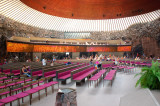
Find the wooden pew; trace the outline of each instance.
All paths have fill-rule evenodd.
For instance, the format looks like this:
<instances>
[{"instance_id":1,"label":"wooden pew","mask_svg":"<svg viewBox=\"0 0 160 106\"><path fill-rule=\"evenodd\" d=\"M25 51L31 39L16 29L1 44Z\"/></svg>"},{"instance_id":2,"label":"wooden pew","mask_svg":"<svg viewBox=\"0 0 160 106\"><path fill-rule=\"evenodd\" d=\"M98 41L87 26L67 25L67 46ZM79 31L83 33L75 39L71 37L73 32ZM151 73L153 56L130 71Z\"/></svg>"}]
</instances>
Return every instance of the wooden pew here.
<instances>
[{"instance_id":1,"label":"wooden pew","mask_svg":"<svg viewBox=\"0 0 160 106\"><path fill-rule=\"evenodd\" d=\"M60 70L56 71L56 76L57 80L63 81L62 82L62 84L66 84L66 80L69 78L70 78L71 75L70 72L73 71L73 70L78 68L79 67L84 66L84 64L77 64L79 65L75 65L67 68L64 68ZM67 77L66 78L62 78L62 79L59 77L65 76L67 75Z\"/></svg>"},{"instance_id":2,"label":"wooden pew","mask_svg":"<svg viewBox=\"0 0 160 106\"><path fill-rule=\"evenodd\" d=\"M96 70L95 70L94 66L88 66L90 65L87 66L77 70L75 70L71 72L71 76L72 80L76 81L76 85L80 85L85 82L85 78L90 78L94 73L95 75Z\"/></svg>"}]
</instances>

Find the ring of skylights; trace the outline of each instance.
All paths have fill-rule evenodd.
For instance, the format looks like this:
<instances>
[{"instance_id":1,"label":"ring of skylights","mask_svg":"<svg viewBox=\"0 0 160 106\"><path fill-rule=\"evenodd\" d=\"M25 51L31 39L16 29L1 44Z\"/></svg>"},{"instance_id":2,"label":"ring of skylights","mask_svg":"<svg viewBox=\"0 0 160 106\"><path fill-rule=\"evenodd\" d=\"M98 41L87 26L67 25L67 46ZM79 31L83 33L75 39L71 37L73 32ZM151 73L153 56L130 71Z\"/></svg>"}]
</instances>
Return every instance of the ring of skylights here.
<instances>
[{"instance_id":1,"label":"ring of skylights","mask_svg":"<svg viewBox=\"0 0 160 106\"><path fill-rule=\"evenodd\" d=\"M0 0L0 14L1 14L14 20L24 24L32 26L50 30L62 31L69 32L83 32L102 31L121 31L126 29L130 26L134 24L140 23L144 23L152 21L158 19L160 16L160 10L158 10L148 13L136 16L123 18L115 19L94 20L73 19L64 18L50 15L40 12L29 7L23 3L19 0Z\"/></svg>"}]
</instances>

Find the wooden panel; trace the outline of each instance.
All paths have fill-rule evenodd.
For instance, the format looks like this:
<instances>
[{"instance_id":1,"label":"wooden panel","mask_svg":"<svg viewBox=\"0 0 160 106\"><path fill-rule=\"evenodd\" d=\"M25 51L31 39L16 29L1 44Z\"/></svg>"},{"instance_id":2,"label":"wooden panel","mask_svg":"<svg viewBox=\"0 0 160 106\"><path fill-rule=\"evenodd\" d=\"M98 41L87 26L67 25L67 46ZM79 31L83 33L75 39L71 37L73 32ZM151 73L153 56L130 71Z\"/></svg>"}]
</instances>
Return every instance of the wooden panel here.
<instances>
[{"instance_id":1,"label":"wooden panel","mask_svg":"<svg viewBox=\"0 0 160 106\"><path fill-rule=\"evenodd\" d=\"M87 52L116 52L117 51L117 47L102 47L98 46L100 47L87 47Z\"/></svg>"},{"instance_id":2,"label":"wooden panel","mask_svg":"<svg viewBox=\"0 0 160 106\"><path fill-rule=\"evenodd\" d=\"M156 10L160 8L160 0L64 0L66 1L62 0L20 0L24 3L32 8L33 8L44 13L56 16L69 18L80 19L109 19L125 17L138 15ZM117 15L118 13L118 17Z\"/></svg>"},{"instance_id":3,"label":"wooden panel","mask_svg":"<svg viewBox=\"0 0 160 106\"><path fill-rule=\"evenodd\" d=\"M45 45L34 45L34 49L33 52L85 52L86 51L86 47L84 46L59 46Z\"/></svg>"},{"instance_id":4,"label":"wooden panel","mask_svg":"<svg viewBox=\"0 0 160 106\"><path fill-rule=\"evenodd\" d=\"M33 46L35 45L31 44L17 43L7 42L7 52L33 52Z\"/></svg>"},{"instance_id":5,"label":"wooden panel","mask_svg":"<svg viewBox=\"0 0 160 106\"><path fill-rule=\"evenodd\" d=\"M118 46L117 48L117 52L118 52L131 51L131 46Z\"/></svg>"},{"instance_id":6,"label":"wooden panel","mask_svg":"<svg viewBox=\"0 0 160 106\"><path fill-rule=\"evenodd\" d=\"M131 46L88 46L88 47L84 45L85 46L73 46L65 45L67 46L59 45L47 45L37 44L23 43L11 42L7 42L7 52L116 52L131 51Z\"/></svg>"}]
</instances>

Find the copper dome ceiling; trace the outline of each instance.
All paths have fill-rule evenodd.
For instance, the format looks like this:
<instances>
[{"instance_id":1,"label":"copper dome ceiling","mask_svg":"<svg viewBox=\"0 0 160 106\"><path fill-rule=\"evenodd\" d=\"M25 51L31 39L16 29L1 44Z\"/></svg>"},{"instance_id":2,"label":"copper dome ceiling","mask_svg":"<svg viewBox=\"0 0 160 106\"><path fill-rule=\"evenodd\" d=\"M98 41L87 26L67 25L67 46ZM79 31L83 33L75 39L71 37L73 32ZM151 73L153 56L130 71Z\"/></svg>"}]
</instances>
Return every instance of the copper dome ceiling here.
<instances>
[{"instance_id":1,"label":"copper dome ceiling","mask_svg":"<svg viewBox=\"0 0 160 106\"><path fill-rule=\"evenodd\" d=\"M22 2L32 8L44 13L49 14L55 16L63 17L67 18L78 19L112 19L126 17L138 15L150 12L155 10L160 9L160 0L21 0Z\"/></svg>"},{"instance_id":2,"label":"copper dome ceiling","mask_svg":"<svg viewBox=\"0 0 160 106\"><path fill-rule=\"evenodd\" d=\"M9 18L20 23L21 23L32 26L50 30L62 31L69 32L85 32L104 31L121 31L126 29L132 25L142 23L150 22L160 18L160 9L147 13L143 14L142 11L143 12L142 10L138 10L141 11L137 13L142 13L142 14L130 17L123 17L122 19L123 14L122 13L120 17L119 14L116 16L119 18L115 19L108 19L106 17L108 16L104 16L106 19L101 19L93 18L96 20L84 19L73 19L75 15L73 14L74 15L70 18L59 17L57 16L46 14L42 12L36 10L30 7L19 0L0 0L0 17L1 19L1 15ZM133 11L133 13L136 13L137 11ZM116 17L112 17L115 18L117 18ZM45 9L47 8L46 6Z\"/></svg>"}]
</instances>

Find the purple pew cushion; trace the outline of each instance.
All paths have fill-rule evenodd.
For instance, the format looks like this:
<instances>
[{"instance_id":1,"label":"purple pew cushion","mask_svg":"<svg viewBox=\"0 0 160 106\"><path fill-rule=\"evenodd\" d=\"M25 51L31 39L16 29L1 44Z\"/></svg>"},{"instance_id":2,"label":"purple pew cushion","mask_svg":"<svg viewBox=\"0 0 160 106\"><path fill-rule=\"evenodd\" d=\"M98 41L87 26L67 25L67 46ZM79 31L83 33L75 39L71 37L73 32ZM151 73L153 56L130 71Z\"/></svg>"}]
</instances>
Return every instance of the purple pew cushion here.
<instances>
[{"instance_id":1,"label":"purple pew cushion","mask_svg":"<svg viewBox=\"0 0 160 106\"><path fill-rule=\"evenodd\" d=\"M20 74L20 70L12 70L12 73L15 75L19 75Z\"/></svg>"},{"instance_id":2,"label":"purple pew cushion","mask_svg":"<svg viewBox=\"0 0 160 106\"><path fill-rule=\"evenodd\" d=\"M45 86L49 86L54 85L59 83L56 81L52 81L50 82L45 84Z\"/></svg>"},{"instance_id":3,"label":"purple pew cushion","mask_svg":"<svg viewBox=\"0 0 160 106\"><path fill-rule=\"evenodd\" d=\"M41 90L45 89L45 86L41 85L42 86L38 86L32 89Z\"/></svg>"},{"instance_id":4,"label":"purple pew cushion","mask_svg":"<svg viewBox=\"0 0 160 106\"><path fill-rule=\"evenodd\" d=\"M114 77L116 73L116 70L111 70L106 76L104 79L105 80L112 80Z\"/></svg>"},{"instance_id":5,"label":"purple pew cushion","mask_svg":"<svg viewBox=\"0 0 160 106\"><path fill-rule=\"evenodd\" d=\"M17 99L16 97L10 96L8 97L7 97L3 99L0 100L0 102L4 103L8 103L13 101Z\"/></svg>"},{"instance_id":6,"label":"purple pew cushion","mask_svg":"<svg viewBox=\"0 0 160 106\"><path fill-rule=\"evenodd\" d=\"M23 92L26 92L24 93L32 94L37 92L39 91L35 89L31 89Z\"/></svg>"},{"instance_id":7,"label":"purple pew cushion","mask_svg":"<svg viewBox=\"0 0 160 106\"><path fill-rule=\"evenodd\" d=\"M1 77L0 79L4 79L8 77Z\"/></svg>"},{"instance_id":8,"label":"purple pew cushion","mask_svg":"<svg viewBox=\"0 0 160 106\"><path fill-rule=\"evenodd\" d=\"M6 69L2 71L5 73L6 75L6 73L10 73L10 69Z\"/></svg>"},{"instance_id":9,"label":"purple pew cushion","mask_svg":"<svg viewBox=\"0 0 160 106\"><path fill-rule=\"evenodd\" d=\"M0 94L1 95L9 94L11 92L9 91L1 93Z\"/></svg>"},{"instance_id":10,"label":"purple pew cushion","mask_svg":"<svg viewBox=\"0 0 160 106\"><path fill-rule=\"evenodd\" d=\"M58 78L60 79L66 79L72 76L70 75L72 74L68 74L66 75L65 75L61 77Z\"/></svg>"},{"instance_id":11,"label":"purple pew cushion","mask_svg":"<svg viewBox=\"0 0 160 106\"><path fill-rule=\"evenodd\" d=\"M4 104L5 103L0 103L0 106L3 106Z\"/></svg>"},{"instance_id":12,"label":"purple pew cushion","mask_svg":"<svg viewBox=\"0 0 160 106\"><path fill-rule=\"evenodd\" d=\"M106 77L105 80L112 80L113 78L113 76L109 77Z\"/></svg>"},{"instance_id":13,"label":"purple pew cushion","mask_svg":"<svg viewBox=\"0 0 160 106\"><path fill-rule=\"evenodd\" d=\"M40 71L36 71L32 72L32 76L36 76L42 74L42 70L38 70Z\"/></svg>"},{"instance_id":14,"label":"purple pew cushion","mask_svg":"<svg viewBox=\"0 0 160 106\"><path fill-rule=\"evenodd\" d=\"M55 77L57 75L55 74L51 74L53 75L44 76L47 77Z\"/></svg>"},{"instance_id":15,"label":"purple pew cushion","mask_svg":"<svg viewBox=\"0 0 160 106\"><path fill-rule=\"evenodd\" d=\"M28 96L29 94L24 92L20 92L22 93L19 93L15 95L13 95L13 97L20 98Z\"/></svg>"},{"instance_id":16,"label":"purple pew cushion","mask_svg":"<svg viewBox=\"0 0 160 106\"><path fill-rule=\"evenodd\" d=\"M95 69L91 70L90 71L80 75L80 76L77 77L72 80L81 80L85 78L94 71L96 70L93 70Z\"/></svg>"},{"instance_id":17,"label":"purple pew cushion","mask_svg":"<svg viewBox=\"0 0 160 106\"><path fill-rule=\"evenodd\" d=\"M50 75L56 74L56 71L54 70L52 71L46 72L44 73L44 77L46 77Z\"/></svg>"}]
</instances>

